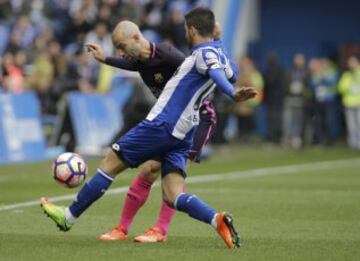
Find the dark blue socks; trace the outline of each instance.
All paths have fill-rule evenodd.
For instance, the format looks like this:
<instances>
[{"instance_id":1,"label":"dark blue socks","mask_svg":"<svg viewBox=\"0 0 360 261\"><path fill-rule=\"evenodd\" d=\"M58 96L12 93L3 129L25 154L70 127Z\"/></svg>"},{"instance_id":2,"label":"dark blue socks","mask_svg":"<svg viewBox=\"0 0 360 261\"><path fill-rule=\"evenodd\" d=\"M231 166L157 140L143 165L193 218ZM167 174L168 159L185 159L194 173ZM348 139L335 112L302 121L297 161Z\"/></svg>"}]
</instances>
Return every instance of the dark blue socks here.
<instances>
[{"instance_id":1,"label":"dark blue socks","mask_svg":"<svg viewBox=\"0 0 360 261\"><path fill-rule=\"evenodd\" d=\"M69 208L71 213L74 217L78 217L94 202L102 196L109 187L113 181L113 178L100 169L98 169L96 173L91 180L87 182L79 192L76 198Z\"/></svg>"},{"instance_id":2,"label":"dark blue socks","mask_svg":"<svg viewBox=\"0 0 360 261\"><path fill-rule=\"evenodd\" d=\"M210 224L216 213L216 211L205 204L202 200L198 198L194 195L186 194L187 193L182 193L177 196L177 197L174 204L175 208L180 211L187 213L190 216L196 219L204 222L208 224Z\"/></svg>"}]
</instances>

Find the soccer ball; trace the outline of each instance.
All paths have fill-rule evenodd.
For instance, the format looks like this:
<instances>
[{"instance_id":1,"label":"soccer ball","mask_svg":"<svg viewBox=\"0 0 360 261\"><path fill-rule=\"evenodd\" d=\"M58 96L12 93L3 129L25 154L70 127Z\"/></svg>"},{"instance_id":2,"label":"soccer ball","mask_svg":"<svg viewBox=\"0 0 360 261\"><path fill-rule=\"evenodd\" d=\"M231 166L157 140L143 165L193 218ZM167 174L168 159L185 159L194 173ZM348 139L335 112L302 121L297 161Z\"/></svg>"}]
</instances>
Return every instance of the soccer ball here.
<instances>
[{"instance_id":1,"label":"soccer ball","mask_svg":"<svg viewBox=\"0 0 360 261\"><path fill-rule=\"evenodd\" d=\"M73 188L78 186L82 184L86 178L87 173L88 169L86 163L79 154L67 152L60 155L58 157L54 162L52 168L53 175L55 180L60 184L68 188Z\"/></svg>"}]
</instances>

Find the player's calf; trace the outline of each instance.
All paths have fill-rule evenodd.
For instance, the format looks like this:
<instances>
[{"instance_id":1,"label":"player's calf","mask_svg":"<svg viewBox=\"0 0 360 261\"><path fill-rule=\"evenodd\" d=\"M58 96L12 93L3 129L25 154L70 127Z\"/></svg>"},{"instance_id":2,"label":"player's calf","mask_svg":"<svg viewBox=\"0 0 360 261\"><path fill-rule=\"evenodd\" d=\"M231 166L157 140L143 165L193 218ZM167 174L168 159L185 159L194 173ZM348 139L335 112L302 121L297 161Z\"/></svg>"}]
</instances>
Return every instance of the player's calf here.
<instances>
[{"instance_id":1,"label":"player's calf","mask_svg":"<svg viewBox=\"0 0 360 261\"><path fill-rule=\"evenodd\" d=\"M220 212L218 213L199 198L197 196L185 193L183 193L180 189L183 185L184 179L179 175L175 173L167 174L163 179L162 184L164 200L171 206L180 211L187 213L191 217L198 220L211 225L213 227L214 227L220 236L224 241L228 248L236 248L240 246L238 233L236 231L233 225L233 218L228 214L224 212Z\"/></svg>"}]
</instances>

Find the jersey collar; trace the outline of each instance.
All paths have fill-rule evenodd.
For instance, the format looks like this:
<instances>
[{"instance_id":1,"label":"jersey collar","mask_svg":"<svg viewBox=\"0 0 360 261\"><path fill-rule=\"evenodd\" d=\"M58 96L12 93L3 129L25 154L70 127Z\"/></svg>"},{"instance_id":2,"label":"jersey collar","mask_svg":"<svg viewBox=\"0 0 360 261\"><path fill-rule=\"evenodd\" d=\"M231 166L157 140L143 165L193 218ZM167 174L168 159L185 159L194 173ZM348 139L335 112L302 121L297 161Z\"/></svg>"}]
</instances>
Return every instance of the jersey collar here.
<instances>
[{"instance_id":1,"label":"jersey collar","mask_svg":"<svg viewBox=\"0 0 360 261\"><path fill-rule=\"evenodd\" d=\"M214 39L213 43L214 45L213 46L220 48L223 46L223 43L221 39L217 38L218 39Z\"/></svg>"},{"instance_id":2,"label":"jersey collar","mask_svg":"<svg viewBox=\"0 0 360 261\"><path fill-rule=\"evenodd\" d=\"M216 43L213 41L207 41L195 46L192 48L190 50L191 53L198 49L203 47L210 46L216 47Z\"/></svg>"},{"instance_id":3,"label":"jersey collar","mask_svg":"<svg viewBox=\"0 0 360 261\"><path fill-rule=\"evenodd\" d=\"M150 42L150 48L151 52L150 57L151 59L155 58L156 50L156 44L152 42Z\"/></svg>"}]
</instances>

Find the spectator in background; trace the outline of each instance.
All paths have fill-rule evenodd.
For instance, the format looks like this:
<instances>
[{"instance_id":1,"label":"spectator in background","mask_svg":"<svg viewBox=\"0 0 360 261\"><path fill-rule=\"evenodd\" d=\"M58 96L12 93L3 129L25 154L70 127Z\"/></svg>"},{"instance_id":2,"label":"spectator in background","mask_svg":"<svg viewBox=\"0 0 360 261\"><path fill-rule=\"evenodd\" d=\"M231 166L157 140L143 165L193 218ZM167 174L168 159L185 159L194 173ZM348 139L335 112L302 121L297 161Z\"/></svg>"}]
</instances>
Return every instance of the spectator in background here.
<instances>
[{"instance_id":1,"label":"spectator in background","mask_svg":"<svg viewBox=\"0 0 360 261\"><path fill-rule=\"evenodd\" d=\"M162 25L165 20L165 15L167 11L167 5L165 0L152 0L145 5L145 12L143 22L143 28L141 29L150 29L158 31L162 31Z\"/></svg>"},{"instance_id":2,"label":"spectator in background","mask_svg":"<svg viewBox=\"0 0 360 261\"><path fill-rule=\"evenodd\" d=\"M27 50L28 57L31 62L35 61L35 60L40 53L44 50L49 43L54 37L54 33L52 29L51 28L47 28L37 37L35 39L33 43L32 47Z\"/></svg>"},{"instance_id":3,"label":"spectator in background","mask_svg":"<svg viewBox=\"0 0 360 261\"><path fill-rule=\"evenodd\" d=\"M360 67L359 60L356 56L352 56L347 59L348 71L344 72L341 77L338 86L338 90L342 97L342 103L345 109L346 123L348 136L347 137L348 143L351 148L355 149L360 150Z\"/></svg>"},{"instance_id":4,"label":"spectator in background","mask_svg":"<svg viewBox=\"0 0 360 261\"><path fill-rule=\"evenodd\" d=\"M270 142L279 143L282 136L282 115L285 92L286 81L286 77L285 73L283 69L279 63L277 54L273 52L267 55L267 64L266 68L264 72L264 103L266 104L268 117L267 122L268 128L268 132L267 137Z\"/></svg>"},{"instance_id":5,"label":"spectator in background","mask_svg":"<svg viewBox=\"0 0 360 261\"><path fill-rule=\"evenodd\" d=\"M9 41L10 35L10 25L6 24L6 21L2 22L4 21L0 20L0 56L2 55L7 47Z\"/></svg>"},{"instance_id":6,"label":"spectator in background","mask_svg":"<svg viewBox=\"0 0 360 261\"><path fill-rule=\"evenodd\" d=\"M333 122L335 118L335 107L336 91L337 73L336 69L331 66L330 62L326 59L311 59L309 66L310 71L309 84L314 103L314 144L320 144L331 145L334 140L334 133Z\"/></svg>"},{"instance_id":7,"label":"spectator in background","mask_svg":"<svg viewBox=\"0 0 360 261\"><path fill-rule=\"evenodd\" d=\"M108 28L106 24L102 22L98 22L95 26L94 30L90 31L86 36L84 40L85 43L93 43L99 45L103 48L104 51L106 56L111 56L113 53L113 47L111 35L108 30Z\"/></svg>"},{"instance_id":8,"label":"spectator in background","mask_svg":"<svg viewBox=\"0 0 360 261\"><path fill-rule=\"evenodd\" d=\"M19 50L15 55L15 64L22 72L24 76L26 76L29 70L28 69L28 57L26 52L24 51L26 50Z\"/></svg>"},{"instance_id":9,"label":"spectator in background","mask_svg":"<svg viewBox=\"0 0 360 261\"><path fill-rule=\"evenodd\" d=\"M304 115L305 97L307 76L307 72L305 58L303 54L299 53L294 56L293 61L293 66L289 74L289 84L287 85L285 101L284 105L283 126L283 144L286 146L290 146L293 148L300 148L303 144L303 137Z\"/></svg>"},{"instance_id":10,"label":"spectator in background","mask_svg":"<svg viewBox=\"0 0 360 261\"><path fill-rule=\"evenodd\" d=\"M12 31L11 38L14 44L15 42L19 48L25 49L30 48L36 35L36 31L29 18L25 15L22 15L17 21Z\"/></svg>"},{"instance_id":11,"label":"spectator in background","mask_svg":"<svg viewBox=\"0 0 360 261\"><path fill-rule=\"evenodd\" d=\"M68 65L67 56L62 54L62 49L59 42L54 40L48 43L47 49L49 56L49 58L53 68L52 80L51 85L48 91L48 96L47 113L52 114L57 114L57 103L61 98L62 95L67 91L66 78L68 78Z\"/></svg>"},{"instance_id":12,"label":"spectator in background","mask_svg":"<svg viewBox=\"0 0 360 261\"><path fill-rule=\"evenodd\" d=\"M49 106L51 106L51 102L49 99L49 92L52 83L54 71L54 67L51 61L50 56L47 50L43 50L39 54L35 60L33 66L32 74L28 77L27 82L31 90L35 91L39 98L42 109L42 112L46 114L49 113Z\"/></svg>"},{"instance_id":13,"label":"spectator in background","mask_svg":"<svg viewBox=\"0 0 360 261\"><path fill-rule=\"evenodd\" d=\"M111 7L109 5L105 5L105 4L100 6L97 19L97 22L101 22L107 25L107 28L113 28L116 24L117 23L119 18L115 16L112 15Z\"/></svg>"},{"instance_id":14,"label":"spectator in background","mask_svg":"<svg viewBox=\"0 0 360 261\"><path fill-rule=\"evenodd\" d=\"M3 80L4 75L3 68L3 63L1 55L0 57L0 93L4 91Z\"/></svg>"},{"instance_id":15,"label":"spectator in background","mask_svg":"<svg viewBox=\"0 0 360 261\"><path fill-rule=\"evenodd\" d=\"M79 10L76 14L75 13L72 22L71 33L74 37L75 36L79 34L87 34L92 28L92 24L87 20L86 15L86 10L82 9L83 10Z\"/></svg>"},{"instance_id":16,"label":"spectator in background","mask_svg":"<svg viewBox=\"0 0 360 261\"><path fill-rule=\"evenodd\" d=\"M95 21L97 16L98 8L96 4L95 0L71 0L73 1L68 1L70 2L69 11L70 16L73 18L80 12L82 12L85 16L86 21L92 25Z\"/></svg>"},{"instance_id":17,"label":"spectator in background","mask_svg":"<svg viewBox=\"0 0 360 261\"><path fill-rule=\"evenodd\" d=\"M24 91L25 89L24 74L22 68L17 65L16 64L14 55L11 53L5 53L3 57L3 86L5 91L7 92L16 93L20 93Z\"/></svg>"},{"instance_id":18,"label":"spectator in background","mask_svg":"<svg viewBox=\"0 0 360 261\"><path fill-rule=\"evenodd\" d=\"M186 40L184 36L185 35L184 20L184 8L186 7L180 4L177 4L177 2L174 2L171 6L170 8L169 21L167 24L166 34L170 39L173 44L178 47L181 51L185 53L188 52L188 48Z\"/></svg>"},{"instance_id":19,"label":"spectator in background","mask_svg":"<svg viewBox=\"0 0 360 261\"><path fill-rule=\"evenodd\" d=\"M235 114L238 116L239 122L239 129L240 135L249 134L256 132L257 135L261 136L260 125L261 123L259 122L261 118L259 107L263 97L263 90L264 84L262 76L259 72L255 67L254 62L247 56L240 58L239 63L239 68L240 74L235 86L239 87L244 86L252 86L256 88L258 92L256 98L247 101L241 104L236 104L234 110Z\"/></svg>"},{"instance_id":20,"label":"spectator in background","mask_svg":"<svg viewBox=\"0 0 360 261\"><path fill-rule=\"evenodd\" d=\"M96 85L98 78L98 64L93 62L89 55L84 52L83 49L79 49L75 55L75 60L71 61L69 70L71 78L76 80L76 84L73 89L79 90L84 93L90 93L96 91Z\"/></svg>"},{"instance_id":21,"label":"spectator in background","mask_svg":"<svg viewBox=\"0 0 360 261\"><path fill-rule=\"evenodd\" d=\"M12 6L9 0L0 0L0 21L9 21L12 17L13 15L13 11Z\"/></svg>"},{"instance_id":22,"label":"spectator in background","mask_svg":"<svg viewBox=\"0 0 360 261\"><path fill-rule=\"evenodd\" d=\"M129 20L137 24L141 24L142 17L143 13L143 8L140 2L140 0L123 0L121 6L118 10L118 15L120 19L118 20Z\"/></svg>"}]
</instances>

